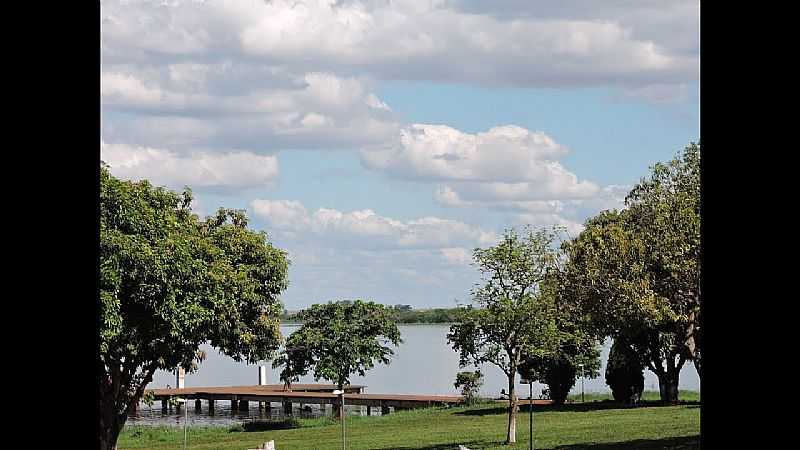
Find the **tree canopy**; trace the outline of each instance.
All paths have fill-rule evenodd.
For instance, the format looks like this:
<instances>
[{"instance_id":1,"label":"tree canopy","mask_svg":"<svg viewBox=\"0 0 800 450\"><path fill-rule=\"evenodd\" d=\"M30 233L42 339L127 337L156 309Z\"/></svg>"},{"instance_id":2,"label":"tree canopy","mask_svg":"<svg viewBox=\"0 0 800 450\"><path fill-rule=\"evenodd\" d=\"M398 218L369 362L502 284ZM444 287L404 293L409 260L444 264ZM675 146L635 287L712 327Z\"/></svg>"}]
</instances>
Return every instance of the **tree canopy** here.
<instances>
[{"instance_id":1,"label":"tree canopy","mask_svg":"<svg viewBox=\"0 0 800 450\"><path fill-rule=\"evenodd\" d=\"M556 267L558 260L558 251L554 246L557 230L535 230L528 228L521 234L514 230L507 230L496 246L483 249L475 249L473 255L474 261L482 276L482 282L472 290L473 302L462 309L457 323L451 326L448 339L455 351L459 352L461 366L490 363L501 369L508 377L509 401L507 444L516 442L516 423L517 401L515 390L517 369L523 355L545 356L555 352L558 344L558 332L554 318L553 302L542 292L542 285Z\"/></svg>"},{"instance_id":2,"label":"tree canopy","mask_svg":"<svg viewBox=\"0 0 800 450\"><path fill-rule=\"evenodd\" d=\"M544 354L524 355L517 371L525 378L547 384L551 399L557 404L564 403L579 374L592 378L598 376L601 364L600 357L600 341L587 325L587 318L571 304L558 297L557 283L559 274L555 272L546 282L542 293L552 304L552 316L557 331L555 335L556 351Z\"/></svg>"},{"instance_id":3,"label":"tree canopy","mask_svg":"<svg viewBox=\"0 0 800 450\"><path fill-rule=\"evenodd\" d=\"M562 280L562 295L575 301L591 317L594 331L600 335L622 338L633 345L659 379L663 401L677 400L677 385L680 368L689 359L694 359L700 374L700 353L697 345L700 314L700 179L700 145L693 143L669 163L653 165L651 176L638 183L626 198L626 208L621 211L606 211L587 221L585 230L575 239L564 244L568 259Z\"/></svg>"},{"instance_id":4,"label":"tree canopy","mask_svg":"<svg viewBox=\"0 0 800 450\"><path fill-rule=\"evenodd\" d=\"M283 366L281 377L284 382L295 381L312 370L316 380L325 379L336 384L340 389L345 385L349 384L351 376L356 373L362 376L377 363L389 364L394 353L389 344L396 346L402 342L399 329L393 320L391 308L369 301L357 300L344 302L332 302L314 305L302 312L298 318L304 322L299 329L290 335L286 342L285 348L272 364L275 368Z\"/></svg>"},{"instance_id":5,"label":"tree canopy","mask_svg":"<svg viewBox=\"0 0 800 450\"><path fill-rule=\"evenodd\" d=\"M192 369L198 357L199 346L207 342L235 360L253 362L270 358L280 346L279 317L282 307L278 297L287 287L288 260L285 252L270 244L265 233L248 229L246 215L240 211L220 209L215 216L202 220L191 212L192 193L188 189L179 194L153 185L146 181L124 181L113 177L104 164L100 169L100 246L99 345L96 359L102 432L100 438L102 448L112 448L132 406L138 402L156 370Z\"/></svg>"}]
</instances>

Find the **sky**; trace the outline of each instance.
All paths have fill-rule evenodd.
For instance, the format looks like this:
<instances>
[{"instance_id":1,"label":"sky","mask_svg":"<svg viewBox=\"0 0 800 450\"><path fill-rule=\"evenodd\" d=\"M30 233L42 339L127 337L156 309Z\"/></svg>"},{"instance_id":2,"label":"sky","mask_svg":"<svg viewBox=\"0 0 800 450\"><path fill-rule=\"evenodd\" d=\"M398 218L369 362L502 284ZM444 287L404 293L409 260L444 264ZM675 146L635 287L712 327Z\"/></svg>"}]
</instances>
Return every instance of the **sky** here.
<instances>
[{"instance_id":1,"label":"sky","mask_svg":"<svg viewBox=\"0 0 800 450\"><path fill-rule=\"evenodd\" d=\"M289 253L289 287L281 299L290 311L325 301L357 298L416 307L450 307L467 302L479 274L470 262L473 248L492 246L507 228L562 226L573 236L581 231L585 220L605 209L623 208L625 195L656 162L669 160L699 135L699 0L675 0L494 0L276 0L101 1L101 158L118 178L149 181L176 190L191 186L196 198L193 210L203 217L220 207L246 209L252 228L266 231L271 242Z\"/></svg>"}]
</instances>

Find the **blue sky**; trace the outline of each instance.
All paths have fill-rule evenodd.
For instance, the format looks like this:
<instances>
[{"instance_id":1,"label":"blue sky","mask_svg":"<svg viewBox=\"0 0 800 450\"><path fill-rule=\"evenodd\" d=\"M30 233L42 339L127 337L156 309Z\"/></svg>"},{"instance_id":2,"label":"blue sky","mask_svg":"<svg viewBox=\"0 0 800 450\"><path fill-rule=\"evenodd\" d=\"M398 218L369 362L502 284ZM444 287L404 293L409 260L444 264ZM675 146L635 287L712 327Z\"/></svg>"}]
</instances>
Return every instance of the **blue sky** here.
<instances>
[{"instance_id":1,"label":"blue sky","mask_svg":"<svg viewBox=\"0 0 800 450\"><path fill-rule=\"evenodd\" d=\"M447 306L466 301L477 275L469 264L471 248L492 245L506 227L562 225L577 234L585 219L605 208L620 208L625 194L654 162L667 160L699 136L698 53L699 1L670 2L614 0L599 2L568 0L557 2L409 0L231 2L212 0L160 2L102 2L101 47L102 156L117 177L149 180L176 190L189 184L197 195L196 211L204 215L221 206L246 209L254 227L267 231L274 243L290 252L290 287L282 299L290 310L333 299L366 298L389 304L406 303L418 307Z\"/></svg>"}]
</instances>

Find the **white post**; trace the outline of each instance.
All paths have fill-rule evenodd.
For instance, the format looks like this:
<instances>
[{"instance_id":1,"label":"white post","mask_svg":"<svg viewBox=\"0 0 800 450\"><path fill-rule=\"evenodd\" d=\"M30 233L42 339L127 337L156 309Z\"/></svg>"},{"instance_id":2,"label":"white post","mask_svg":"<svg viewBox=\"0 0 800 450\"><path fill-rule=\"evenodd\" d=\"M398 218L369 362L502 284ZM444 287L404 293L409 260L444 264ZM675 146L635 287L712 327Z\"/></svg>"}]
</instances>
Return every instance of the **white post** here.
<instances>
[{"instance_id":1,"label":"white post","mask_svg":"<svg viewBox=\"0 0 800 450\"><path fill-rule=\"evenodd\" d=\"M265 366L259 366L258 384L261 385L266 385L267 383L267 367Z\"/></svg>"},{"instance_id":2,"label":"white post","mask_svg":"<svg viewBox=\"0 0 800 450\"><path fill-rule=\"evenodd\" d=\"M182 368L178 368L176 375L176 388L179 389L183 389L185 386L185 370Z\"/></svg>"}]
</instances>

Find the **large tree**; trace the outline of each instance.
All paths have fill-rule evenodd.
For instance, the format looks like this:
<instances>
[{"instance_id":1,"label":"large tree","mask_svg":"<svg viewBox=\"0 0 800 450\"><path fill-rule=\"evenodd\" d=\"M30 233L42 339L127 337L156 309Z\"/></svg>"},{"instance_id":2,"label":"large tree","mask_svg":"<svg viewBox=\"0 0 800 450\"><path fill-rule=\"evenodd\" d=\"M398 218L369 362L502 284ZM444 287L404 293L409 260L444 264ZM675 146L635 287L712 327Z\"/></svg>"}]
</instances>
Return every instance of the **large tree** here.
<instances>
[{"instance_id":1,"label":"large tree","mask_svg":"<svg viewBox=\"0 0 800 450\"><path fill-rule=\"evenodd\" d=\"M455 351L459 352L461 366L490 363L500 368L507 376L509 401L506 443L516 443L516 416L518 409L518 399L516 393L516 374L523 355L545 356L555 351L558 341L553 305L542 292L541 285L557 265L558 253L553 245L557 235L556 231L527 229L522 235L514 230L507 230L496 246L483 249L474 249L473 256L475 263L481 274L483 283L478 285L472 292L473 303L461 309L457 323L451 326L448 339Z\"/></svg>"},{"instance_id":2,"label":"large tree","mask_svg":"<svg viewBox=\"0 0 800 450\"><path fill-rule=\"evenodd\" d=\"M388 307L369 301L355 300L313 305L299 314L297 318L303 322L300 328L289 336L284 349L273 363L273 367L284 367L281 373L282 380L288 384L313 370L315 380L324 379L331 381L341 389L350 382L350 377L356 373L362 376L377 363L389 364L394 353L388 344L396 346L402 342L399 329L393 319L392 310ZM336 405L341 415L344 411Z\"/></svg>"},{"instance_id":3,"label":"large tree","mask_svg":"<svg viewBox=\"0 0 800 450\"><path fill-rule=\"evenodd\" d=\"M679 371L687 360L693 359L700 375L699 329L700 309L700 190L699 175L700 145L690 144L682 154L666 164L655 164L650 177L636 185L626 199L626 208L621 211L606 211L587 221L585 230L575 239L564 244L568 259L562 280L563 295L576 301L591 316L597 333L623 339L631 344L659 379L661 399L668 402L677 402Z\"/></svg>"},{"instance_id":4,"label":"large tree","mask_svg":"<svg viewBox=\"0 0 800 450\"><path fill-rule=\"evenodd\" d=\"M244 212L222 209L215 216L202 220L191 212L192 193L188 190L180 194L152 186L148 181L133 182L116 179L103 164L100 170L99 346L96 359L100 429L98 437L100 449L114 449L130 408L137 404L156 370L173 371L180 367L191 371L197 359L199 346L207 342L235 360L253 362L270 358L280 345L279 317L282 306L277 296L287 287L288 262L285 252L271 246L265 233L249 230Z\"/></svg>"}]
</instances>

